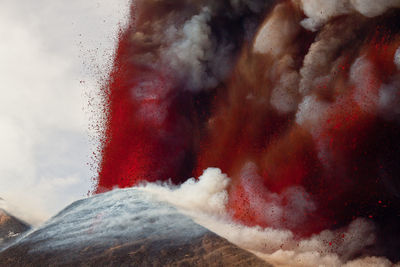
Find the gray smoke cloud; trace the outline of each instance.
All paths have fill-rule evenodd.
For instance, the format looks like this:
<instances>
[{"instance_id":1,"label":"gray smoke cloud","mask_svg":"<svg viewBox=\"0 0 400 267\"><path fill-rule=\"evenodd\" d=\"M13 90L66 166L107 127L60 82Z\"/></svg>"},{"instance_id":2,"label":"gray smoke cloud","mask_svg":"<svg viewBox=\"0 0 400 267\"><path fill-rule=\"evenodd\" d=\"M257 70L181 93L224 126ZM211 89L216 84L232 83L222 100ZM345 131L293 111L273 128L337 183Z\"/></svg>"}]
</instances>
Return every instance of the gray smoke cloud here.
<instances>
[{"instance_id":1,"label":"gray smoke cloud","mask_svg":"<svg viewBox=\"0 0 400 267\"><path fill-rule=\"evenodd\" d=\"M394 61L399 71L400 69L400 46L396 51L395 57Z\"/></svg>"},{"instance_id":2,"label":"gray smoke cloud","mask_svg":"<svg viewBox=\"0 0 400 267\"><path fill-rule=\"evenodd\" d=\"M354 55L358 54L362 42L358 38L358 34L367 28L372 18L383 14L389 10L400 7L400 1L349 1L345 0L325 1L311 0L313 1L292 1L292 5L298 5L308 18L302 21L299 17L286 15L293 8L290 3L286 2L277 5L258 31L253 44L253 52L267 57L272 62L265 74L274 84L270 98L270 104L277 111L284 114L295 112L298 124L305 125L315 133L324 119L324 115L342 103L344 99L338 96L334 102L327 101L319 96L332 95L336 89L334 84L350 59L350 83L356 87L354 99L366 112L383 115L383 109L392 114L387 116L392 117L397 113L395 92L397 91L399 80L399 75L393 75L389 81L381 84L378 78L373 76L374 70L373 64L361 55L353 59L342 52L354 49ZM301 33L301 26L316 31L314 40L306 52L300 68L294 67L295 61L298 57L294 51L298 51L295 40ZM398 49L393 59L398 69L400 65L400 49ZM377 87L378 95L371 94L362 88ZM339 21L332 21L332 19L341 15L348 15ZM311 23L312 27L307 27L306 23Z\"/></svg>"},{"instance_id":3,"label":"gray smoke cloud","mask_svg":"<svg viewBox=\"0 0 400 267\"><path fill-rule=\"evenodd\" d=\"M226 78L232 68L238 50L236 38L251 36L256 30L256 16L266 10L274 1L250 0L236 0L215 2L206 0L190 1L179 1L173 4L166 0L147 3L137 0L137 10L143 10L153 5L153 9L166 9L160 14L151 15L151 22L144 23L137 27L132 34L133 43L139 51L134 60L141 65L147 66L163 72L166 76L170 75L175 82L175 86L182 87L186 90L196 92L213 88ZM218 25L222 20L234 22L243 29L234 28L230 32ZM175 8L167 8L168 4Z\"/></svg>"},{"instance_id":4,"label":"gray smoke cloud","mask_svg":"<svg viewBox=\"0 0 400 267\"><path fill-rule=\"evenodd\" d=\"M382 0L378 1L374 0L334 0L330 1L318 0L301 0L301 4L304 12L308 18L304 19L301 24L307 29L313 31L317 30L328 21L338 16L357 13L369 18L378 16L384 13L391 8L396 8L400 7L400 1L396 0Z\"/></svg>"}]
</instances>

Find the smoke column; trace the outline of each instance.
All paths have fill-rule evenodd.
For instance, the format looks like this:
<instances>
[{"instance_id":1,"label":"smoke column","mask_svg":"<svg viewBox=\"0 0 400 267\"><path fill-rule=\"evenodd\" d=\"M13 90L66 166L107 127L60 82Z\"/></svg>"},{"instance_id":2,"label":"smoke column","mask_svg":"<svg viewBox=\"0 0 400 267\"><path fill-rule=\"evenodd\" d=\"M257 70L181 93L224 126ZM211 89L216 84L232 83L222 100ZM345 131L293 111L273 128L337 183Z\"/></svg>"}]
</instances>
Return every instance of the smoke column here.
<instances>
[{"instance_id":1,"label":"smoke column","mask_svg":"<svg viewBox=\"0 0 400 267\"><path fill-rule=\"evenodd\" d=\"M400 0L336 0L332 1L310 0L275 1L249 0L137 0L132 2L130 24L121 33L114 64L106 90L106 125L102 143L97 193L119 187L136 186L145 182L168 181L176 185L194 183L189 177L208 177L206 169L214 166L222 172L212 174L216 190L222 186L219 212L211 211L229 218L242 227L290 231L288 250L292 249L294 240L324 240L339 259L345 261L366 255L387 257L394 262L400 260L400 179L400 31ZM347 232L362 231L357 236L372 235L366 240L348 238ZM343 250L347 241L353 249ZM227 174L227 182L218 176ZM318 248L315 244L306 247Z\"/></svg>"}]
</instances>

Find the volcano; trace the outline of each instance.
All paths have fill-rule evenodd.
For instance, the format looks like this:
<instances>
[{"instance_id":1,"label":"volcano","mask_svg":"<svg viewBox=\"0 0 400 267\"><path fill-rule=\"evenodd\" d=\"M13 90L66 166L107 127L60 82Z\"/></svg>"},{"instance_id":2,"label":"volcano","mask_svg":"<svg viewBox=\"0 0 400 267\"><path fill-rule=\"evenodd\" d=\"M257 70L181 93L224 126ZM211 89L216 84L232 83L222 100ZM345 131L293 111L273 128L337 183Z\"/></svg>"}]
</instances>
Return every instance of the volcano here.
<instances>
[{"instance_id":1,"label":"volcano","mask_svg":"<svg viewBox=\"0 0 400 267\"><path fill-rule=\"evenodd\" d=\"M0 252L0 262L2 266L270 266L264 261L195 223L189 218L167 203L159 201L151 194L135 189L118 190L74 202L48 221L41 227L24 235L17 241L9 245ZM0 225L0 231L4 230L4 225Z\"/></svg>"}]
</instances>

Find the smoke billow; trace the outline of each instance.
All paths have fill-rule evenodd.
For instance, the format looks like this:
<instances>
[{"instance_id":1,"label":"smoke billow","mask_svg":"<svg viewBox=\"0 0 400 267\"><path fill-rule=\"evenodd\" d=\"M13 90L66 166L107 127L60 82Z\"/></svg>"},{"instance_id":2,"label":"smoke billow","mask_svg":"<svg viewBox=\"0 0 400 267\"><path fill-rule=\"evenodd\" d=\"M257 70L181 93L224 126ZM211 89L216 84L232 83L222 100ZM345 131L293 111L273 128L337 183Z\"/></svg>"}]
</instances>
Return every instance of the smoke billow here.
<instances>
[{"instance_id":1,"label":"smoke billow","mask_svg":"<svg viewBox=\"0 0 400 267\"><path fill-rule=\"evenodd\" d=\"M315 0L300 0L302 7L307 18L302 21L302 25L309 30L315 31L331 19L339 16L357 13L369 18L381 15L391 8L400 8L400 2L396 0L382 0L378 1L370 0L335 0L331 1Z\"/></svg>"},{"instance_id":2,"label":"smoke billow","mask_svg":"<svg viewBox=\"0 0 400 267\"><path fill-rule=\"evenodd\" d=\"M297 238L290 230L278 229L273 227L263 228L258 226L250 227L232 221L229 212L226 208L228 200L228 188L231 180L218 169L208 168L197 181L190 179L178 187L167 183L161 184L150 183L140 186L138 189L151 193L158 199L169 202L191 217L197 222L239 246L252 252L276 266L382 266L392 266L391 262L385 258L365 256L355 260L349 260L366 248L374 244L376 238L373 224L363 219L356 219L347 226L336 230L326 230L303 239ZM266 203L265 208L285 209L287 215L292 215L291 220L298 216L298 211L288 209L282 202L273 205ZM283 198L270 192L264 192L264 197L275 198ZM291 205L302 205L296 202ZM292 194L300 193L294 190Z\"/></svg>"},{"instance_id":3,"label":"smoke billow","mask_svg":"<svg viewBox=\"0 0 400 267\"><path fill-rule=\"evenodd\" d=\"M400 0L271 1L138 0L133 1L129 26L121 33L113 70L106 88L107 114L97 192L136 185L142 182L170 181L170 186L181 184L179 189L147 184L145 188L188 211L199 211L208 215L200 219L203 224L245 248L260 253L269 261L279 265L298 265L357 266L380 264L385 266L400 259L397 252L400 248L400 189L398 160L400 156L400 28L397 22L400 17ZM197 182L187 177L200 177Z\"/></svg>"}]
</instances>

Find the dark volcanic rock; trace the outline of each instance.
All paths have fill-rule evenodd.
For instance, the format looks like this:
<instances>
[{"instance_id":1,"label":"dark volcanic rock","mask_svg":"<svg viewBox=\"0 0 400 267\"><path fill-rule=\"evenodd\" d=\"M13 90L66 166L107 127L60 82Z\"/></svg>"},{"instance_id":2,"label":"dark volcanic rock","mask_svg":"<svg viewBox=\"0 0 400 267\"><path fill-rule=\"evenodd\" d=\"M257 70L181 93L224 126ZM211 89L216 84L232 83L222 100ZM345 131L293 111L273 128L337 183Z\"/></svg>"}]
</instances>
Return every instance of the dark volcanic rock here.
<instances>
[{"instance_id":1,"label":"dark volcanic rock","mask_svg":"<svg viewBox=\"0 0 400 267\"><path fill-rule=\"evenodd\" d=\"M9 214L5 211L1 209L0 210L0 249L8 243L23 233L30 229L29 225L14 217Z\"/></svg>"},{"instance_id":2,"label":"dark volcanic rock","mask_svg":"<svg viewBox=\"0 0 400 267\"><path fill-rule=\"evenodd\" d=\"M0 265L11 266L177 266L268 266L265 262L250 253L239 248L194 222L186 216L181 214L172 206L155 200L152 196L136 189L114 190L114 191L75 202L50 220L42 227L26 236L0 253Z\"/></svg>"}]
</instances>

